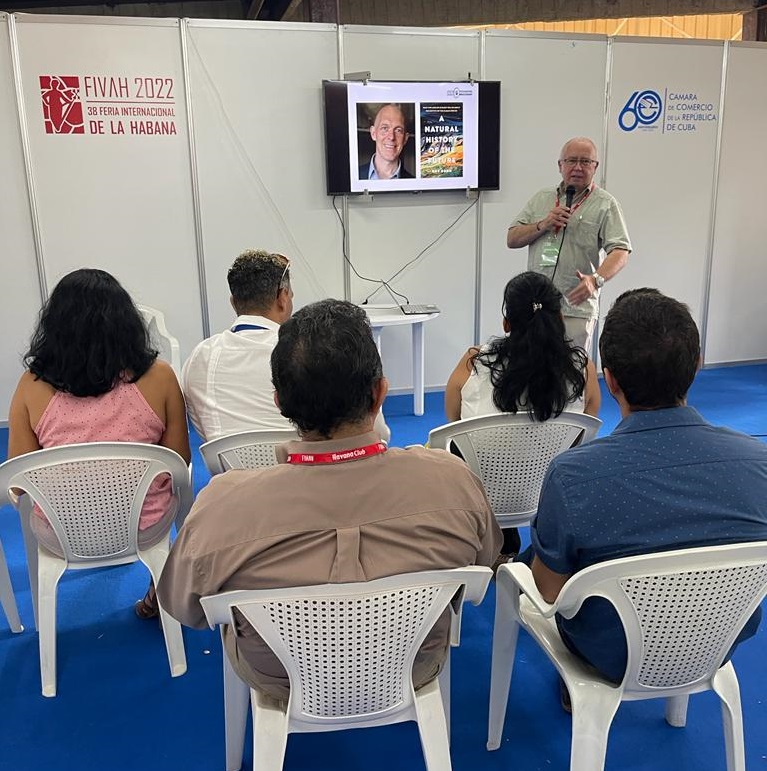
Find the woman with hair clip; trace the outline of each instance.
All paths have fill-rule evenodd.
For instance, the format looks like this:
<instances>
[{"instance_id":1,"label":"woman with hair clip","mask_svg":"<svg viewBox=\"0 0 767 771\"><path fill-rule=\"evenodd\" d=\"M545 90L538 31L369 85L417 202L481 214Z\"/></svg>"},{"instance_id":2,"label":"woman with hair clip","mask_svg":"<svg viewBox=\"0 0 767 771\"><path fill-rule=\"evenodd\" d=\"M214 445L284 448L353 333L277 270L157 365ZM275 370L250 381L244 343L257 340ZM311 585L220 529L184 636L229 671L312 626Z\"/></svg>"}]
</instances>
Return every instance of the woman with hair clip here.
<instances>
[{"instance_id":1,"label":"woman with hair clip","mask_svg":"<svg viewBox=\"0 0 767 771\"><path fill-rule=\"evenodd\" d=\"M544 421L566 410L597 416L601 401L601 396L595 368L583 350L566 338L564 321L561 312L562 295L548 278L535 272L524 272L511 279L504 288L503 327L506 336L493 338L485 346L469 348L447 381L445 397L445 412L450 421L490 414L524 411L534 420ZM516 528L506 528L502 556L510 556L519 552L520 540Z\"/></svg>"},{"instance_id":2,"label":"woman with hair clip","mask_svg":"<svg viewBox=\"0 0 767 771\"><path fill-rule=\"evenodd\" d=\"M77 443L119 441L153 444L171 448L189 464L190 452L184 401L174 372L168 363L157 359L157 352L152 348L144 321L126 290L107 272L95 269L79 269L61 279L42 308L25 360L27 371L22 375L12 400L9 418L9 458L46 448ZM156 479L148 491L139 520L139 545L150 546L165 536L173 523L171 480L168 476ZM30 517L30 526L41 545L61 556L61 546L47 519L35 507ZM152 618L159 614L153 584L144 598L135 605L140 618Z\"/></svg>"}]
</instances>

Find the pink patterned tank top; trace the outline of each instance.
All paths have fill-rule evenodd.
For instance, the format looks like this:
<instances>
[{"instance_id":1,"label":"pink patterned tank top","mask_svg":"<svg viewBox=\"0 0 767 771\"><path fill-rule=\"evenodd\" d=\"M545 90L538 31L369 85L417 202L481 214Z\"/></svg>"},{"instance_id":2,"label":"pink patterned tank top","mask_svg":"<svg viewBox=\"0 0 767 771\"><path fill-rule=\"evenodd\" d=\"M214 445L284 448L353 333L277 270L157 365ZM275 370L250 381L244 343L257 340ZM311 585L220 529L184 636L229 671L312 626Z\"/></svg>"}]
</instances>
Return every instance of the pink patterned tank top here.
<instances>
[{"instance_id":1,"label":"pink patterned tank top","mask_svg":"<svg viewBox=\"0 0 767 771\"><path fill-rule=\"evenodd\" d=\"M38 442L43 449L70 444L104 441L138 442L148 444L157 444L164 433L165 426L134 383L119 382L110 392L94 397L77 397L65 392L57 391L48 404L35 429ZM171 479L166 475L157 478L149 488L139 520L139 529L143 530L157 523L168 510L172 495ZM45 517L35 509L40 517Z\"/></svg>"}]
</instances>

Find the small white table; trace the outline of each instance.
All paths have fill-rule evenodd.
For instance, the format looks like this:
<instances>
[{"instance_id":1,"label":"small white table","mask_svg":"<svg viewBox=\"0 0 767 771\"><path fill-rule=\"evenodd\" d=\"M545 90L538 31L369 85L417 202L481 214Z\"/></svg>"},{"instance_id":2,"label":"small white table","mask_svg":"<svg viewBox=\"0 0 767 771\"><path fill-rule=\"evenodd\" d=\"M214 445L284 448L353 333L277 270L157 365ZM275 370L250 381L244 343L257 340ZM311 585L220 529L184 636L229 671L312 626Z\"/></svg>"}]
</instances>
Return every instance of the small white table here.
<instances>
[{"instance_id":1,"label":"small white table","mask_svg":"<svg viewBox=\"0 0 767 771\"><path fill-rule=\"evenodd\" d=\"M380 354L381 352L381 336L383 327L403 325L412 325L412 355L414 414L419 416L424 414L424 344L423 323L439 316L439 311L432 313L407 315L403 313L399 307L390 305L368 305L360 306L366 312L370 320L373 336Z\"/></svg>"}]
</instances>

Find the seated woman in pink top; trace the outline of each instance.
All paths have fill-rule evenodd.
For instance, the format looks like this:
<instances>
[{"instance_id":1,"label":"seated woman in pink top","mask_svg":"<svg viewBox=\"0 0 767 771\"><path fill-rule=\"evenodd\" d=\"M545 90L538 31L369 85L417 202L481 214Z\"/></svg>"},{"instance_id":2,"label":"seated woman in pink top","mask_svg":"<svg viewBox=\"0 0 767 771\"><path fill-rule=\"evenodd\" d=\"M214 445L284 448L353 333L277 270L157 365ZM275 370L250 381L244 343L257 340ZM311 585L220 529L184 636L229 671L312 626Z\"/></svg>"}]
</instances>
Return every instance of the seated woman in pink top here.
<instances>
[{"instance_id":1,"label":"seated woman in pink top","mask_svg":"<svg viewBox=\"0 0 767 771\"><path fill-rule=\"evenodd\" d=\"M22 375L11 403L9 419L9 458L54 446L101 441L120 441L153 444L171 448L189 463L190 451L184 401L174 372L168 363L157 359L142 318L129 295L111 274L95 269L79 269L62 278L43 307L25 361L28 371ZM173 521L170 478L158 478L149 489L139 520L139 545L150 546L166 535ZM61 555L61 545L45 516L35 508L29 524L41 545ZM158 615L153 585L136 607L137 614L143 618Z\"/></svg>"}]
</instances>

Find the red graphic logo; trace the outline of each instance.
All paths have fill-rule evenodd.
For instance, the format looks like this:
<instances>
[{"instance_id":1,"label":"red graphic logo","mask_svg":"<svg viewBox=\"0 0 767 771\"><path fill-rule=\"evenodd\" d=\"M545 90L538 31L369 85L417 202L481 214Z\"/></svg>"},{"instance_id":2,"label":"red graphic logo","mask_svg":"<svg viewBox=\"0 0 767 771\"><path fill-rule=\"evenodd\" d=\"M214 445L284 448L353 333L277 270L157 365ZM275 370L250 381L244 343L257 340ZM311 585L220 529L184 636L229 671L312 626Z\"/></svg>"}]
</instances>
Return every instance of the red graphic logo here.
<instances>
[{"instance_id":1,"label":"red graphic logo","mask_svg":"<svg viewBox=\"0 0 767 771\"><path fill-rule=\"evenodd\" d=\"M83 108L80 99L80 88L79 77L73 76L39 76L45 129L47 134L84 134Z\"/></svg>"}]
</instances>

